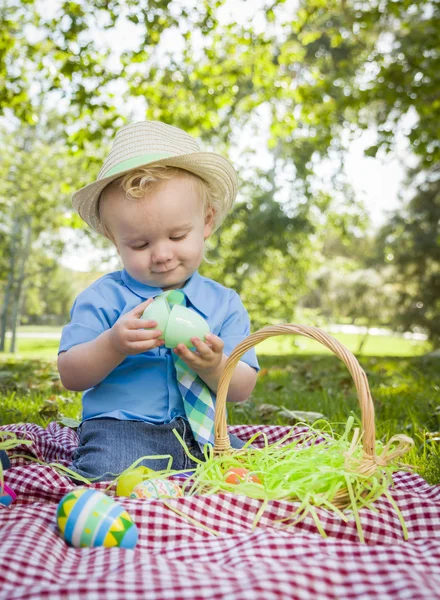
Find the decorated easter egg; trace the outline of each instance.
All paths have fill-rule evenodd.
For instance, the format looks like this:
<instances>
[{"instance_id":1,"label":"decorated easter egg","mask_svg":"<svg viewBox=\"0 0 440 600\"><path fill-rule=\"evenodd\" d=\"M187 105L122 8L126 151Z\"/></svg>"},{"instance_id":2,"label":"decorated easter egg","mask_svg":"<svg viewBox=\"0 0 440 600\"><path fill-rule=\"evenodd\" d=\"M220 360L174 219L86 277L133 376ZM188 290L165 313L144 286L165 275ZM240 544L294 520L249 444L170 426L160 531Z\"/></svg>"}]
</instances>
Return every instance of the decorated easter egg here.
<instances>
[{"instance_id":1,"label":"decorated easter egg","mask_svg":"<svg viewBox=\"0 0 440 600\"><path fill-rule=\"evenodd\" d=\"M142 482L148 474L154 473L154 471L144 466L139 466L135 468L127 471L120 475L117 482L116 495L119 496L130 496L131 493L136 485Z\"/></svg>"},{"instance_id":2,"label":"decorated easter egg","mask_svg":"<svg viewBox=\"0 0 440 600\"><path fill-rule=\"evenodd\" d=\"M135 547L138 537L138 531L130 516L124 508L107 495L97 490L85 488L77 488L64 496L59 503L57 513L57 522L60 533L68 544L75 547L93 547L97 546L131 548Z\"/></svg>"},{"instance_id":3,"label":"decorated easter egg","mask_svg":"<svg viewBox=\"0 0 440 600\"><path fill-rule=\"evenodd\" d=\"M258 476L250 473L246 468L239 467L235 467L229 469L225 474L225 482L232 484L238 484L244 482L251 482L260 484L262 483Z\"/></svg>"},{"instance_id":4,"label":"decorated easter egg","mask_svg":"<svg viewBox=\"0 0 440 600\"><path fill-rule=\"evenodd\" d=\"M132 498L142 498L140 499L154 498L169 497L174 498L183 496L182 489L174 482L167 479L153 478L155 479L149 479L142 482L135 486L130 496Z\"/></svg>"}]
</instances>

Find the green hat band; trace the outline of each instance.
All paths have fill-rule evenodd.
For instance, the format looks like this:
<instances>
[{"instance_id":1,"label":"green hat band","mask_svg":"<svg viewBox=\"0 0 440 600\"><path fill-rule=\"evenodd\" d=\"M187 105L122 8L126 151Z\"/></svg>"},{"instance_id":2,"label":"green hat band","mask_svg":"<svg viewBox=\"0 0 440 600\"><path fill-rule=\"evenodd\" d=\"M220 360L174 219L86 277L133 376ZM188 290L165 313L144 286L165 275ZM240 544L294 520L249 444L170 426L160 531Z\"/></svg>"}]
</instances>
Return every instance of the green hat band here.
<instances>
[{"instance_id":1,"label":"green hat band","mask_svg":"<svg viewBox=\"0 0 440 600\"><path fill-rule=\"evenodd\" d=\"M173 157L175 155L168 153L150 153L131 158L124 161L118 164L109 170L103 177L108 177L142 165L150 163L161 159Z\"/></svg>"}]
</instances>

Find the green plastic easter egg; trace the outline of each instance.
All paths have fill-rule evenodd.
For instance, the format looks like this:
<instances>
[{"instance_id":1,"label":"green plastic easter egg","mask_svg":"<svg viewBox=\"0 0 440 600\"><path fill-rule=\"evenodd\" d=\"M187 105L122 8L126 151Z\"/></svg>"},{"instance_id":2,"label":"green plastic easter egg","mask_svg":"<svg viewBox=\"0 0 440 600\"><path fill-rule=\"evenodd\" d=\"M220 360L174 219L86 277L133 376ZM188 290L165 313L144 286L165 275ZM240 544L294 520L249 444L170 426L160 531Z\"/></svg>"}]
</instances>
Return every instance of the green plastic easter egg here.
<instances>
[{"instance_id":1,"label":"green plastic easter egg","mask_svg":"<svg viewBox=\"0 0 440 600\"><path fill-rule=\"evenodd\" d=\"M141 317L141 319L146 320L153 320L158 323L157 327L160 331L165 332L167 325L170 313L170 309L167 300L163 297L159 296L147 307Z\"/></svg>"},{"instance_id":2,"label":"green plastic easter egg","mask_svg":"<svg viewBox=\"0 0 440 600\"><path fill-rule=\"evenodd\" d=\"M116 495L119 496L130 496L131 493L134 487L143 481L144 481L146 475L154 472L154 471L144 466L139 466L121 475L117 482Z\"/></svg>"},{"instance_id":3,"label":"green plastic easter egg","mask_svg":"<svg viewBox=\"0 0 440 600\"><path fill-rule=\"evenodd\" d=\"M164 337L165 341L165 346L169 348L175 348L178 344L183 343L189 348L195 346L191 341L191 337L198 337L203 341L206 334L210 331L208 323L202 317L192 310L180 305L174 305L171 311Z\"/></svg>"}]
</instances>

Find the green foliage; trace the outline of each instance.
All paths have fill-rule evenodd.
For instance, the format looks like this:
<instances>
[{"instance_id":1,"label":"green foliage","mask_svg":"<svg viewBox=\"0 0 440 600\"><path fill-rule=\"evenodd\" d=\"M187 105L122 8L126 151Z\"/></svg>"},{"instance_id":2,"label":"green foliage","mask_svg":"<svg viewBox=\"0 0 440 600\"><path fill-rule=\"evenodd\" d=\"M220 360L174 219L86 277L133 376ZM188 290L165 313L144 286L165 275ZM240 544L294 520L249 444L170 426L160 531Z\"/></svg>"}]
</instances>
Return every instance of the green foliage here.
<instances>
[{"instance_id":1,"label":"green foliage","mask_svg":"<svg viewBox=\"0 0 440 600\"><path fill-rule=\"evenodd\" d=\"M421 184L416 194L407 204L404 210L397 212L381 232L380 242L384 252L384 260L391 260L395 267L396 279L399 286L399 300L396 304L396 323L403 329L418 327L428 332L430 337L438 346L440 340L440 180L435 174L433 180Z\"/></svg>"},{"instance_id":2,"label":"green foliage","mask_svg":"<svg viewBox=\"0 0 440 600\"><path fill-rule=\"evenodd\" d=\"M185 22L207 34L216 24L214 10L222 3L197 2L187 9L170 0L151 0L143 5L133 0L117 2L105 0L76 2L60 0L49 5L31 0L5 0L0 11L0 114L9 108L23 122L34 123L35 94L50 92L53 98L68 100L66 122L74 125L76 142L83 146L86 141L100 140L122 123L114 99L114 81L127 78L126 63L147 62L157 46L164 32ZM116 64L111 60L114 37L105 33L117 30L119 36L127 24L135 25L139 34L139 49L129 53ZM82 124L78 129L78 118ZM128 35L134 34L131 28Z\"/></svg>"},{"instance_id":3,"label":"green foliage","mask_svg":"<svg viewBox=\"0 0 440 600\"><path fill-rule=\"evenodd\" d=\"M33 126L17 131L24 140L36 135L34 126L43 115L45 141L54 133L45 150L31 143L38 156L27 162L27 154L14 153L22 167L20 178L26 198L38 196L38 203L23 202L24 212L32 214L34 228L39 213L48 215L51 198L66 200L72 190L92 180L114 130L133 117L134 103L147 117L174 124L200 138L206 147L225 153L241 150L236 165L241 177L241 203L225 225L221 239L211 247L212 263L205 272L240 290L256 323L293 319L295 306L308 287L307 273L323 263L325 234L347 239L356 228L365 228L365 218L347 186L342 170L347 140L362 128L376 128L377 140L366 153L371 156L393 149L399 124L410 122L405 133L419 162L418 182L437 172L439 155L439 54L438 50L439 6L431 0L409 1L301 0L293 12L280 0L267 1L258 15L265 25L258 30L251 12L247 21L219 19L223 2L155 0L142 4L134 0L73 2L60 0L49 5L31 0L6 0L0 9L0 112ZM411 269L396 261L402 277L420 277L406 288L400 307L406 309L405 322L437 331L436 245L425 241L426 261L418 260L419 268ZM406 215L417 214L418 234L411 223L392 221L405 237L420 237L435 215L413 205ZM330 180L317 180L316 167L329 156L340 167ZM264 169L249 167L247 160L255 154L257 144L262 144L269 157ZM0 229L0 255L7 259L11 248L11 223ZM74 170L47 168L60 157L66 163L66 152L77 155ZM80 228L80 219L64 212L64 225ZM57 209L46 226L56 230L62 219ZM3 185L1 210L11 216L5 200L12 192ZM24 170L43 175L32 182L39 193L30 193L32 183ZM47 116L54 104L60 112L56 119ZM244 134L251 140L247 149L240 148ZM426 309L422 319L418 307L421 301ZM370 268L360 259L357 270ZM55 245L56 236L50 235L48 244ZM346 292L356 297L356 285ZM125 39L124 43L113 45L113 39ZM6 152L5 169L11 174Z\"/></svg>"},{"instance_id":4,"label":"green foliage","mask_svg":"<svg viewBox=\"0 0 440 600\"><path fill-rule=\"evenodd\" d=\"M362 126L369 127L372 115L378 124L378 138L376 146L371 149L370 155L374 155L379 147L389 151L393 145L396 127L403 115L411 113L416 116L415 122L411 125L408 137L411 144L411 149L420 159L420 169L427 170L440 161L440 101L438 97L440 70L440 59L438 33L440 26L440 5L432 0L420 0L416 2L405 0L398 2L391 0L383 0L379 2L364 3L365 9L362 15L362 24L365 31L374 27L380 31L381 43L372 48L370 59L371 63L370 76L365 84L354 91Z\"/></svg>"},{"instance_id":5,"label":"green foliage","mask_svg":"<svg viewBox=\"0 0 440 600\"><path fill-rule=\"evenodd\" d=\"M70 213L70 197L76 186L76 173L82 161L72 157L65 146L65 140L61 137L56 138L53 131L46 137L47 128L34 125L35 126L15 130L9 133L4 125L0 132L0 148L2 159L0 166L0 220L4 231L11 228L13 218L30 217L32 221L33 242L43 233L57 232L60 227L69 225ZM51 243L47 243L45 250L53 249L56 255L56 250ZM8 241L6 235L3 240Z\"/></svg>"},{"instance_id":6,"label":"green foliage","mask_svg":"<svg viewBox=\"0 0 440 600\"><path fill-rule=\"evenodd\" d=\"M221 235L213 237L207 256L210 264L204 265L202 270L204 274L220 281L236 290L241 296L252 317L253 329L277 321L292 321L298 300L305 290L306 282L306 274L313 262L311 252L312 244L310 235L315 229L305 211L291 217L287 216L280 205L273 197L273 190L263 191L255 184L248 183L245 187L249 201L237 204L222 230Z\"/></svg>"},{"instance_id":7,"label":"green foliage","mask_svg":"<svg viewBox=\"0 0 440 600\"><path fill-rule=\"evenodd\" d=\"M53 322L64 324L71 307L74 293L71 276L67 270L59 267L51 265L47 270L43 269L39 271L32 277L31 284L26 287L23 311L25 317L21 323L36 322L41 322L48 325L49 319Z\"/></svg>"},{"instance_id":8,"label":"green foliage","mask_svg":"<svg viewBox=\"0 0 440 600\"><path fill-rule=\"evenodd\" d=\"M439 104L434 91L438 88L439 57L436 33L439 21L438 5L430 0L396 2L392 0L366 3L312 0L302 0L293 14L280 2L268 2L260 12L267 26L258 34L251 17L247 23L219 22L218 13L223 1L178 3L172 0L154 0L144 6L132 0L117 3L84 1L79 4L62 0L43 12L39 3L7 0L0 12L0 65L3 83L0 108L10 108L22 120L34 121L30 88L68 99L65 122L74 125L72 134L77 144L104 140L128 117L117 106L117 97L144 98L146 117L171 122L210 142L229 144L264 106L270 111L270 148L277 148L281 162L294 165L298 186L308 197L311 193L309 182L316 159L341 150L341 132L377 122L379 139L370 154L392 145L396 123L411 109L418 118L409 135L414 150L421 158L423 168L438 162ZM116 34L129 24L134 38L111 59L111 32ZM170 33L179 41L180 52L161 47L163 34Z\"/></svg>"},{"instance_id":9,"label":"green foliage","mask_svg":"<svg viewBox=\"0 0 440 600\"><path fill-rule=\"evenodd\" d=\"M4 125L1 130L0 147L2 158L0 165L0 261L1 298L0 348L4 350L6 328L15 331L26 298L26 309L31 313L41 311L45 303L37 302L37 290L48 289L47 299L52 289L52 303L56 301L54 295L58 297L59 305L55 312L66 314L67 306L71 301L67 288L56 274L59 258L65 248L61 229L71 224L70 196L75 185L74 180L77 169L84 159L72 156L65 146L64 141L57 130L60 122L53 113L45 116L39 124L11 131ZM57 281L60 289L53 288Z\"/></svg>"},{"instance_id":10,"label":"green foliage","mask_svg":"<svg viewBox=\"0 0 440 600\"><path fill-rule=\"evenodd\" d=\"M398 297L396 285L389 282L389 275L384 268L382 272L372 269L347 268L342 261L332 261L321 270L313 274L311 278L311 291L302 301L302 305L317 309L325 316L329 322L341 322L345 320L363 325L387 325L394 320L394 313Z\"/></svg>"}]
</instances>

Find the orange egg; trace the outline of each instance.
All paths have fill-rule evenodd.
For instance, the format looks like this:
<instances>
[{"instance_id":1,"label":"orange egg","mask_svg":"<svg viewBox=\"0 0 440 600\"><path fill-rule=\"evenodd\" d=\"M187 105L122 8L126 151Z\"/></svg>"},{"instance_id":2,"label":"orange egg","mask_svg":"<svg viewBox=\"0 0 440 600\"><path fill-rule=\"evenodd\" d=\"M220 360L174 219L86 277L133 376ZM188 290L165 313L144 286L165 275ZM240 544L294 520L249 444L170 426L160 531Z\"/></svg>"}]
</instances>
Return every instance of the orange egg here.
<instances>
[{"instance_id":1,"label":"orange egg","mask_svg":"<svg viewBox=\"0 0 440 600\"><path fill-rule=\"evenodd\" d=\"M239 484L239 483L252 481L252 482L261 484L262 483L258 476L253 474L249 474L249 471L245 468L235 467L237 468L231 468L226 472L225 477L225 482L232 484Z\"/></svg>"}]
</instances>

